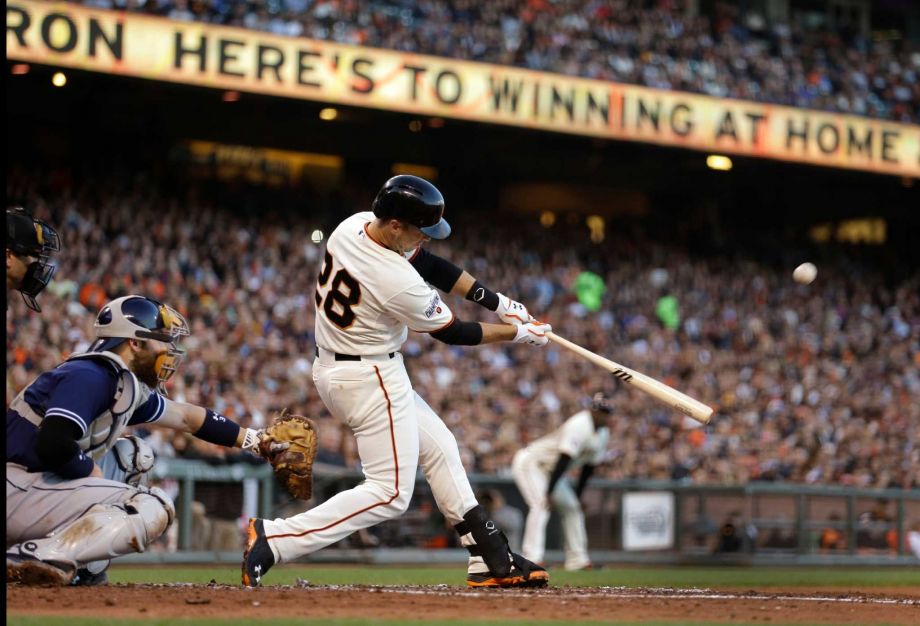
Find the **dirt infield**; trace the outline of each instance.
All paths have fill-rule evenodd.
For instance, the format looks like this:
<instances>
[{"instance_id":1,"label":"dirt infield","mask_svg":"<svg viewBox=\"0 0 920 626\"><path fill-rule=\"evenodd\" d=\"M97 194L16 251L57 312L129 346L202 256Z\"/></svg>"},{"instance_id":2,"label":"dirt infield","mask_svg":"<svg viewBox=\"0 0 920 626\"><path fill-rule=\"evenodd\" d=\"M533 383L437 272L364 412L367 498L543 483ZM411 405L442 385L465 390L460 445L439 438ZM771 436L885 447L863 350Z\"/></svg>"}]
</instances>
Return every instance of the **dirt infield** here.
<instances>
[{"instance_id":1,"label":"dirt infield","mask_svg":"<svg viewBox=\"0 0 920 626\"><path fill-rule=\"evenodd\" d=\"M554 587L538 590L469 590L446 586L335 586L307 584L246 589L224 585L164 584L120 584L92 589L35 587L6 586L7 614L119 618L303 618L454 619L472 621L471 616L493 619L526 618L530 620L617 621L772 622L822 624L920 624L920 596L905 589L875 590L871 593L832 591L724 591L693 589L603 587Z\"/></svg>"}]
</instances>

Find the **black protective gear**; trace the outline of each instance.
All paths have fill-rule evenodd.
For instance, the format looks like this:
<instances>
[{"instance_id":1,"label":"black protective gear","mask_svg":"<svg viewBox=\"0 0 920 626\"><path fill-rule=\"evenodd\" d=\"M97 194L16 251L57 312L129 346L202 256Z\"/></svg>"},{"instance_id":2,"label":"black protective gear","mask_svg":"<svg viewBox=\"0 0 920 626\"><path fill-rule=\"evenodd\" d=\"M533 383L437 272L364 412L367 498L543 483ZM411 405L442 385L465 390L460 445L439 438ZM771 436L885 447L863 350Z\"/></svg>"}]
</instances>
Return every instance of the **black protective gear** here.
<instances>
[{"instance_id":1,"label":"black protective gear","mask_svg":"<svg viewBox=\"0 0 920 626\"><path fill-rule=\"evenodd\" d=\"M443 239L450 235L451 228L443 216L445 204L442 194L433 184L422 178L410 175L399 175L388 179L376 196L372 206L375 216L379 218L394 218L418 227L424 234L433 239Z\"/></svg>"},{"instance_id":2,"label":"black protective gear","mask_svg":"<svg viewBox=\"0 0 920 626\"><path fill-rule=\"evenodd\" d=\"M464 521L454 526L460 537L470 532L476 544L466 547L472 556L481 556L492 575L501 578L508 576L512 568L511 551L506 537L502 531L498 529L494 521L488 518L487 512L481 505L477 505L463 516Z\"/></svg>"},{"instance_id":3,"label":"black protective gear","mask_svg":"<svg viewBox=\"0 0 920 626\"><path fill-rule=\"evenodd\" d=\"M21 293L28 307L37 312L42 311L36 300L37 295L50 283L56 268L49 263L50 256L61 249L59 236L55 230L46 223L35 218L20 208L7 210L7 249L21 257L35 257L36 260L30 263L20 285L16 287Z\"/></svg>"}]
</instances>

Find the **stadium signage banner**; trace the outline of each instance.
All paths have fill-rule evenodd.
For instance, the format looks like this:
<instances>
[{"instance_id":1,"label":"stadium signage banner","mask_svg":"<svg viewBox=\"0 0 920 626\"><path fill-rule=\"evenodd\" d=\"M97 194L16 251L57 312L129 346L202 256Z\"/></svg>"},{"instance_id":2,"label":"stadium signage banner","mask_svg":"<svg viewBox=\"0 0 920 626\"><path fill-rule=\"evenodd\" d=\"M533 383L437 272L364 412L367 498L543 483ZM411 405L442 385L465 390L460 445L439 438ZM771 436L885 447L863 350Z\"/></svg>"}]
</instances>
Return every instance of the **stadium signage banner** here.
<instances>
[{"instance_id":1,"label":"stadium signage banner","mask_svg":"<svg viewBox=\"0 0 920 626\"><path fill-rule=\"evenodd\" d=\"M674 547L675 501L673 492L636 492L623 494L622 505L622 548L627 551L639 550L669 549Z\"/></svg>"},{"instance_id":2,"label":"stadium signage banner","mask_svg":"<svg viewBox=\"0 0 920 626\"><path fill-rule=\"evenodd\" d=\"M920 126L781 106L703 96L464 61L279 36L256 31L89 8L66 3L13 0L7 4L7 54L9 59L106 73L302 99L525 127L540 130L632 141L907 176L920 176Z\"/></svg>"}]
</instances>

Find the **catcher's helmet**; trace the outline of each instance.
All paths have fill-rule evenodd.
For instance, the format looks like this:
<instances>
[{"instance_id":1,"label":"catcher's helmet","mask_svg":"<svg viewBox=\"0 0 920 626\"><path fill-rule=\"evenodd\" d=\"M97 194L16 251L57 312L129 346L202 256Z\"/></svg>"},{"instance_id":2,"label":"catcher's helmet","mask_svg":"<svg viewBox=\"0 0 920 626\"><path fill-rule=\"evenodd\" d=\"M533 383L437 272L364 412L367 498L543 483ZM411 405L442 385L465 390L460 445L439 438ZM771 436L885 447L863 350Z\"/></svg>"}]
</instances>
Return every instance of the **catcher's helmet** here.
<instances>
[{"instance_id":1,"label":"catcher's helmet","mask_svg":"<svg viewBox=\"0 0 920 626\"><path fill-rule=\"evenodd\" d=\"M399 175L389 179L379 191L371 207L377 218L394 218L416 226L427 236L433 239L444 239L450 235L452 229L443 217L445 203L442 194L433 184L422 178L410 175Z\"/></svg>"},{"instance_id":2,"label":"catcher's helmet","mask_svg":"<svg viewBox=\"0 0 920 626\"><path fill-rule=\"evenodd\" d=\"M111 301L101 309L94 324L96 340L90 347L90 351L111 351L128 338L151 339L170 344L168 350L157 358L158 391L165 393L163 385L175 372L185 353L178 345L179 338L190 335L189 327L184 317L172 308L147 297L136 295L129 295Z\"/></svg>"},{"instance_id":3,"label":"catcher's helmet","mask_svg":"<svg viewBox=\"0 0 920 626\"><path fill-rule=\"evenodd\" d=\"M7 249L16 255L37 258L29 266L18 287L28 307L38 312L42 311L35 298L50 283L56 268L49 261L50 256L60 250L60 240L56 231L46 223L35 218L21 208L7 209Z\"/></svg>"}]
</instances>

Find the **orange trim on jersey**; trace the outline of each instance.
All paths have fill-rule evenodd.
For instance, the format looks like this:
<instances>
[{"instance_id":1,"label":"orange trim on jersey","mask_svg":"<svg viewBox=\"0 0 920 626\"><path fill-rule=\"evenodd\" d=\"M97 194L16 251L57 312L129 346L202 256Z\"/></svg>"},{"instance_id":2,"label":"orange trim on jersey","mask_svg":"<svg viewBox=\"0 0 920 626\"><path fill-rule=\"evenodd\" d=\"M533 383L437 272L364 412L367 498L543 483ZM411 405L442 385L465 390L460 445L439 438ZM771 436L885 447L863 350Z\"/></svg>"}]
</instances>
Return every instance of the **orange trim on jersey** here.
<instances>
[{"instance_id":1,"label":"orange trim on jersey","mask_svg":"<svg viewBox=\"0 0 920 626\"><path fill-rule=\"evenodd\" d=\"M410 262L416 258L420 252L421 250L421 245L419 245L416 249L414 253L407 259Z\"/></svg>"},{"instance_id":2,"label":"orange trim on jersey","mask_svg":"<svg viewBox=\"0 0 920 626\"><path fill-rule=\"evenodd\" d=\"M445 329L454 323L456 319L452 312L451 316L451 320L446 324L439 328L435 330L429 331L425 331L430 334L431 333L440 332L440 331Z\"/></svg>"},{"instance_id":3,"label":"orange trim on jersey","mask_svg":"<svg viewBox=\"0 0 920 626\"><path fill-rule=\"evenodd\" d=\"M364 230L369 239L378 245L382 247L387 250L391 250L389 248L375 238L373 236L369 231L368 226L369 223L364 223Z\"/></svg>"},{"instance_id":4,"label":"orange trim on jersey","mask_svg":"<svg viewBox=\"0 0 920 626\"><path fill-rule=\"evenodd\" d=\"M398 457L396 444L391 402L384 384L378 366L373 366L386 401L394 463L395 481L395 494L386 501L378 502L346 516L321 528L311 529L298 533L293 533L270 535L266 535L266 540L281 538L295 537L299 537L329 529L360 514L380 506L384 506L388 505L400 495L399 488Z\"/></svg>"}]
</instances>

